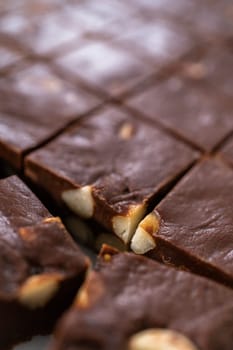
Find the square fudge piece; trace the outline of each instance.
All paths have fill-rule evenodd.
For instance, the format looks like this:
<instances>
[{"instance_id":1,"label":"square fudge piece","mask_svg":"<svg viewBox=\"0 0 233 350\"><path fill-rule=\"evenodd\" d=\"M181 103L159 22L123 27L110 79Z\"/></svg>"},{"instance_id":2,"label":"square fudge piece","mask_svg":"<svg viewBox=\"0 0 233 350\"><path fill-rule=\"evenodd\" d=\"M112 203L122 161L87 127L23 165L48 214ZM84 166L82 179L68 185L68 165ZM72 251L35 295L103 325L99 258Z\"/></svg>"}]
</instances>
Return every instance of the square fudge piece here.
<instances>
[{"instance_id":1,"label":"square fudge piece","mask_svg":"<svg viewBox=\"0 0 233 350\"><path fill-rule=\"evenodd\" d=\"M0 23L0 35L7 38L10 41L15 42L22 47L32 53L43 55L51 54L52 53L64 45L70 42L78 36L78 25L73 22L67 12L59 11L49 12L49 6L42 4L38 4L26 5L17 11L13 11L2 15Z\"/></svg>"},{"instance_id":2,"label":"square fudge piece","mask_svg":"<svg viewBox=\"0 0 233 350\"><path fill-rule=\"evenodd\" d=\"M50 68L43 64L29 65L11 72L8 76L0 79L0 92L1 96L0 115L0 156L11 163L15 167L20 168L22 164L22 158L24 153L37 146L51 137L64 128L70 123L93 108L98 104L98 99L78 87L74 87L54 74Z\"/></svg>"},{"instance_id":3,"label":"square fudge piece","mask_svg":"<svg viewBox=\"0 0 233 350\"><path fill-rule=\"evenodd\" d=\"M186 27L179 23L180 22L173 21L168 17L156 17L156 18L143 24L142 26L131 32L123 34L119 41L120 44L134 52L144 60L150 62L155 68L159 69L169 64L174 62L192 49L196 44L196 40Z\"/></svg>"},{"instance_id":4,"label":"square fudge piece","mask_svg":"<svg viewBox=\"0 0 233 350\"><path fill-rule=\"evenodd\" d=\"M63 200L72 211L84 218L93 218L107 229L112 231L126 243L128 243L138 223L145 213L149 204L158 198L165 191L193 164L197 157L197 153L184 144L151 125L140 121L121 110L111 107L106 107L95 114L85 119L67 132L58 137L38 151L34 152L26 158L25 167L26 175L37 184L45 188L53 197L59 201Z\"/></svg>"},{"instance_id":5,"label":"square fudge piece","mask_svg":"<svg viewBox=\"0 0 233 350\"><path fill-rule=\"evenodd\" d=\"M57 350L64 350L71 349L80 350L84 349L113 350L125 349L132 350L152 350L157 349L170 350L230 350L233 343L233 291L207 279L157 263L143 257L128 253L116 254L105 248L95 270L90 273L73 306L62 319L56 330L54 342L50 349Z\"/></svg>"},{"instance_id":6,"label":"square fudge piece","mask_svg":"<svg viewBox=\"0 0 233 350\"><path fill-rule=\"evenodd\" d=\"M145 64L131 53L117 46L112 46L110 43L102 41L95 42L90 42L89 44L75 50L59 58L55 61L57 65L65 74L65 72L74 79L81 80L89 85L93 88L107 95L115 96L125 93L134 87L146 78L151 73L151 69Z\"/></svg>"},{"instance_id":7,"label":"square fudge piece","mask_svg":"<svg viewBox=\"0 0 233 350\"><path fill-rule=\"evenodd\" d=\"M47 333L51 330L55 321L71 302L84 278L89 263L87 259L72 240L59 219L52 217L48 211L26 186L17 177L13 176L0 181L0 251L0 315L0 345L2 349L6 349L15 343L29 338L34 335Z\"/></svg>"},{"instance_id":8,"label":"square fudge piece","mask_svg":"<svg viewBox=\"0 0 233 350\"><path fill-rule=\"evenodd\" d=\"M202 73L201 68L196 66L186 74L188 76L176 75L166 80L159 84L153 85L146 90L128 100L127 104L132 107L146 117L158 122L172 130L182 138L201 149L210 152L233 130L233 105L231 100L221 94L211 86L202 81L199 81L199 77Z\"/></svg>"},{"instance_id":9,"label":"square fudge piece","mask_svg":"<svg viewBox=\"0 0 233 350\"><path fill-rule=\"evenodd\" d=\"M224 283L233 286L233 242L232 238L233 218L232 214L233 192L233 169L229 167L218 158L203 160L190 171L184 177L178 184L160 203L151 214L150 214L140 223L132 240L131 247L136 253L142 254L147 252L150 257L162 260L167 263L186 268L197 273L205 275Z\"/></svg>"}]
</instances>

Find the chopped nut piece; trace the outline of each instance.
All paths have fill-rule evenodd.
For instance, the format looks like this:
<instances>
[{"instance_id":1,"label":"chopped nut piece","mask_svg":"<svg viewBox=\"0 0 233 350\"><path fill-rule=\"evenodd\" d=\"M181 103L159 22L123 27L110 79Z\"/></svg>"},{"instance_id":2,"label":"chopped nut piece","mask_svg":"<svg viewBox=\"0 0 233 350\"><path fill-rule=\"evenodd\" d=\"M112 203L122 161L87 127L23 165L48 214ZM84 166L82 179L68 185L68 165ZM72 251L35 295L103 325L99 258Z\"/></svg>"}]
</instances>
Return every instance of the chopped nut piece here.
<instances>
[{"instance_id":1,"label":"chopped nut piece","mask_svg":"<svg viewBox=\"0 0 233 350\"><path fill-rule=\"evenodd\" d=\"M128 349L131 350L197 350L197 348L188 338L177 332L171 330L165 329L149 329L138 333L131 337Z\"/></svg>"},{"instance_id":2,"label":"chopped nut piece","mask_svg":"<svg viewBox=\"0 0 233 350\"><path fill-rule=\"evenodd\" d=\"M135 234L132 239L131 244L131 248L135 253L140 254L144 254L155 247L156 245L155 239L153 237L153 233L157 232L159 228L159 216L154 212L153 212L149 214L140 222Z\"/></svg>"},{"instance_id":3,"label":"chopped nut piece","mask_svg":"<svg viewBox=\"0 0 233 350\"><path fill-rule=\"evenodd\" d=\"M94 208L94 200L92 194L92 190L91 186L85 186L78 189L64 191L62 195L62 199L71 210L75 213L84 218L90 218L93 216Z\"/></svg>"},{"instance_id":4,"label":"chopped nut piece","mask_svg":"<svg viewBox=\"0 0 233 350\"><path fill-rule=\"evenodd\" d=\"M113 229L116 235L122 239L125 244L129 243L130 240L135 231L138 224L142 218L145 213L146 209L144 205L133 205L125 216L121 216L121 215L113 217L112 224L113 222Z\"/></svg>"},{"instance_id":5,"label":"chopped nut piece","mask_svg":"<svg viewBox=\"0 0 233 350\"><path fill-rule=\"evenodd\" d=\"M103 257L105 262L110 262L112 257L111 256L110 254L104 254L104 256Z\"/></svg>"},{"instance_id":6,"label":"chopped nut piece","mask_svg":"<svg viewBox=\"0 0 233 350\"><path fill-rule=\"evenodd\" d=\"M130 139L132 137L134 129L132 124L127 122L125 123L121 126L121 127L119 131L119 134L118 134L121 139L126 140Z\"/></svg>"},{"instance_id":7,"label":"chopped nut piece","mask_svg":"<svg viewBox=\"0 0 233 350\"><path fill-rule=\"evenodd\" d=\"M44 223L55 223L62 224L62 222L60 218L58 217L51 217L44 219Z\"/></svg>"},{"instance_id":8,"label":"chopped nut piece","mask_svg":"<svg viewBox=\"0 0 233 350\"><path fill-rule=\"evenodd\" d=\"M79 308L86 308L90 307L95 304L98 299L104 294L104 290L105 290L102 280L99 279L96 273L97 272L91 271L87 277L87 278L84 284L77 295L76 299L74 304Z\"/></svg>"},{"instance_id":9,"label":"chopped nut piece","mask_svg":"<svg viewBox=\"0 0 233 350\"><path fill-rule=\"evenodd\" d=\"M19 292L19 301L24 305L31 309L34 309L45 306L49 302L59 289L59 284L62 279L62 276L58 274L44 274L40 275L36 275L28 278L22 286Z\"/></svg>"},{"instance_id":10,"label":"chopped nut piece","mask_svg":"<svg viewBox=\"0 0 233 350\"><path fill-rule=\"evenodd\" d=\"M184 69L185 75L190 78L193 79L197 80L202 79L204 78L207 72L206 73L206 68L204 64L200 63L194 63L190 64L187 64Z\"/></svg>"}]
</instances>

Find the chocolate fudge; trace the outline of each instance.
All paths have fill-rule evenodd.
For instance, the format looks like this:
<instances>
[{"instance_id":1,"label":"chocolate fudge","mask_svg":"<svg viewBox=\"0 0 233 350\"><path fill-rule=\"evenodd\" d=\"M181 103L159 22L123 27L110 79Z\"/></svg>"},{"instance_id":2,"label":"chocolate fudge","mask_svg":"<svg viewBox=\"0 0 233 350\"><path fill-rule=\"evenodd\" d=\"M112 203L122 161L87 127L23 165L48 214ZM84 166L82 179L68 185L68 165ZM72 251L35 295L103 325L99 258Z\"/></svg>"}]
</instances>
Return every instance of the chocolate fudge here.
<instances>
[{"instance_id":1,"label":"chocolate fudge","mask_svg":"<svg viewBox=\"0 0 233 350\"><path fill-rule=\"evenodd\" d=\"M116 45L115 46L103 40L99 41L91 41L87 44L72 51L58 58L55 62L59 71L63 72L66 76L71 78L75 81L81 81L96 90L96 91L108 96L119 96L129 91L149 76L152 72L152 68L151 68L133 54Z\"/></svg>"},{"instance_id":2,"label":"chocolate fudge","mask_svg":"<svg viewBox=\"0 0 233 350\"><path fill-rule=\"evenodd\" d=\"M90 273L75 302L71 308L59 323L55 333L55 340L50 349L57 350L80 349L97 350L151 350L155 349L188 350L231 350L233 342L233 291L208 279L201 277L163 265L143 257L130 253L124 253L118 254L110 249L105 247L96 268Z\"/></svg>"},{"instance_id":3,"label":"chocolate fudge","mask_svg":"<svg viewBox=\"0 0 233 350\"><path fill-rule=\"evenodd\" d=\"M33 182L42 187L58 201L63 201L73 212L86 219L93 218L108 230L113 232L122 239L124 243L128 243L139 222L145 214L149 205L159 199L160 195L168 190L173 184L195 161L200 156L197 152L153 126L137 119L120 109L112 107L106 107L90 117L85 118L67 132L39 150L30 154L25 161L25 173Z\"/></svg>"},{"instance_id":4,"label":"chocolate fudge","mask_svg":"<svg viewBox=\"0 0 233 350\"><path fill-rule=\"evenodd\" d=\"M54 136L77 118L93 108L99 103L97 98L77 86L75 87L57 76L48 65L39 62L38 64L26 65L13 71L5 77L0 78L0 93L1 97L0 112L0 157L6 160L18 169L22 166L22 161L23 155L32 149L37 147L42 143Z\"/></svg>"},{"instance_id":5,"label":"chocolate fudge","mask_svg":"<svg viewBox=\"0 0 233 350\"><path fill-rule=\"evenodd\" d=\"M233 106L232 101L213 87L202 81L202 74L204 74L202 67L190 65L186 70L186 74L174 75L160 84L153 84L141 93L129 99L127 103L142 115L171 129L175 134L203 150L210 152L217 147L220 142L226 138L233 129Z\"/></svg>"},{"instance_id":6,"label":"chocolate fudge","mask_svg":"<svg viewBox=\"0 0 233 350\"><path fill-rule=\"evenodd\" d=\"M157 14L152 20L145 22L143 26L140 26L132 31L127 31L120 37L118 42L131 52L135 52L135 54L152 64L156 70L175 62L194 48L197 44L195 37L186 27L182 26L181 22L171 20L169 17L160 16Z\"/></svg>"},{"instance_id":7,"label":"chocolate fudge","mask_svg":"<svg viewBox=\"0 0 233 350\"><path fill-rule=\"evenodd\" d=\"M219 159L212 158L204 160L194 167L159 204L152 213L145 217L139 225L133 238L131 244L131 248L137 253L143 254L147 252L150 257L158 259L166 263L182 267L212 278L233 287L233 258L232 254L233 246L232 234L233 220L232 212L233 194L233 169Z\"/></svg>"},{"instance_id":8,"label":"chocolate fudge","mask_svg":"<svg viewBox=\"0 0 233 350\"><path fill-rule=\"evenodd\" d=\"M83 280L89 264L88 260L72 240L59 219L51 216L47 210L28 188L15 176L0 180L0 252L0 331L0 349L6 349L15 343L29 338L34 335L47 333L51 330L55 321L69 305Z\"/></svg>"},{"instance_id":9,"label":"chocolate fudge","mask_svg":"<svg viewBox=\"0 0 233 350\"><path fill-rule=\"evenodd\" d=\"M180 75L187 78L195 80L200 83L210 84L218 91L222 94L231 97L233 96L233 83L231 78L231 74L233 67L233 51L232 42L227 41L223 43L206 49L205 49L202 55L197 55L197 57L191 57L187 59L180 63Z\"/></svg>"}]
</instances>

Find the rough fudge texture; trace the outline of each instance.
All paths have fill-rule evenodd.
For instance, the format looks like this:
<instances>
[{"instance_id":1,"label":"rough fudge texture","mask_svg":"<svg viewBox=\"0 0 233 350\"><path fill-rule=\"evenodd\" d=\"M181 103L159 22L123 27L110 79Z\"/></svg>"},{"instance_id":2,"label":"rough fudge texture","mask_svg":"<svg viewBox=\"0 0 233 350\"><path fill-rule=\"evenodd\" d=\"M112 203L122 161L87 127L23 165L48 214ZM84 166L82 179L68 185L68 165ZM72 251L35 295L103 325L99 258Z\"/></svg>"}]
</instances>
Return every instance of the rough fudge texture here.
<instances>
[{"instance_id":1,"label":"rough fudge texture","mask_svg":"<svg viewBox=\"0 0 233 350\"><path fill-rule=\"evenodd\" d=\"M147 206L169 187L185 171L192 165L198 155L195 151L151 125L136 119L120 110L108 107L79 123L68 132L46 146L27 157L25 167L27 176L33 181L43 187L57 199L65 202L69 208L79 215L85 218L93 218L105 227L118 235L124 242L128 243L138 223L146 212Z\"/></svg>"},{"instance_id":2,"label":"rough fudge texture","mask_svg":"<svg viewBox=\"0 0 233 350\"><path fill-rule=\"evenodd\" d=\"M0 93L1 97L0 112L0 156L17 168L21 168L23 154L33 148L38 146L61 130L77 118L96 106L98 102L97 98L77 87L76 88L67 82L56 76L48 66L44 64L34 64L23 67L0 79Z\"/></svg>"},{"instance_id":3,"label":"rough fudge texture","mask_svg":"<svg viewBox=\"0 0 233 350\"><path fill-rule=\"evenodd\" d=\"M68 307L84 278L88 263L87 259L72 240L63 226L60 219L52 217L39 201L23 183L17 177L13 176L0 181L0 248L1 252L0 259L0 339L0 346L5 349L17 342L27 339L36 334L47 333L51 330L55 321L64 309Z\"/></svg>"},{"instance_id":4,"label":"rough fudge texture","mask_svg":"<svg viewBox=\"0 0 233 350\"><path fill-rule=\"evenodd\" d=\"M190 65L183 74L173 76L160 84L153 85L128 101L128 104L144 116L158 122L172 130L179 136L206 151L212 151L233 129L233 106L232 101L202 80L202 68L199 66L193 66Z\"/></svg>"},{"instance_id":5,"label":"rough fudge texture","mask_svg":"<svg viewBox=\"0 0 233 350\"><path fill-rule=\"evenodd\" d=\"M228 141L223 147L220 151L221 154L227 162L229 162L233 167L233 137L231 137Z\"/></svg>"},{"instance_id":6,"label":"rough fudge texture","mask_svg":"<svg viewBox=\"0 0 233 350\"><path fill-rule=\"evenodd\" d=\"M233 220L232 212L233 194L233 170L220 160L216 159L206 159L194 167L166 197L155 209L155 211L148 215L140 224L132 240L131 247L135 252L142 253L149 251L149 256L157 258L167 263L185 267L195 272L209 276L233 287L233 258L232 254L233 246L232 234Z\"/></svg>"},{"instance_id":7,"label":"rough fudge texture","mask_svg":"<svg viewBox=\"0 0 233 350\"><path fill-rule=\"evenodd\" d=\"M97 266L89 275L74 304L61 321L56 329L53 350L77 350L81 349L116 350L166 349L205 350L232 350L233 338L233 291L207 279L163 265L143 257L128 253L114 254L109 248L105 248ZM170 335L171 330L179 333Z\"/></svg>"}]
</instances>

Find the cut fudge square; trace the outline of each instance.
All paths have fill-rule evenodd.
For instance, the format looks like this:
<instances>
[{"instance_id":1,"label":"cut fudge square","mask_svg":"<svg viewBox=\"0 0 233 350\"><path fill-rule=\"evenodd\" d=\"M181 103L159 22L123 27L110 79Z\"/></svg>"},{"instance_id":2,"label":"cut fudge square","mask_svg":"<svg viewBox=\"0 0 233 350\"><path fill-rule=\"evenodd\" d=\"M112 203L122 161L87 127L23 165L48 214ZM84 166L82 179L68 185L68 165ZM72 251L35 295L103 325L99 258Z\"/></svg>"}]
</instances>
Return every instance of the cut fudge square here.
<instances>
[{"instance_id":1,"label":"cut fudge square","mask_svg":"<svg viewBox=\"0 0 233 350\"><path fill-rule=\"evenodd\" d=\"M97 42L92 42L61 57L56 60L56 64L65 72L74 78L81 79L86 83L95 88L108 95L118 95L126 92L142 81L151 73L151 69L145 64L131 53L117 46L112 46L109 42L99 41Z\"/></svg>"},{"instance_id":2,"label":"cut fudge square","mask_svg":"<svg viewBox=\"0 0 233 350\"><path fill-rule=\"evenodd\" d=\"M145 60L150 60L156 68L160 68L175 61L188 52L195 46L196 42L195 38L190 34L186 27L168 18L158 17L153 20L153 21L146 23L131 33L126 33L118 42L135 52Z\"/></svg>"},{"instance_id":3,"label":"cut fudge square","mask_svg":"<svg viewBox=\"0 0 233 350\"><path fill-rule=\"evenodd\" d=\"M74 23L70 20L70 16L66 16L66 12L59 11L52 13L46 13L46 6L43 12L43 6L35 6L36 4L33 6L25 6L24 8L14 12L13 11L2 16L0 24L0 33L3 37L7 37L8 39L17 43L29 51L41 55L45 55L52 53L60 47L78 37L78 25Z\"/></svg>"},{"instance_id":4,"label":"cut fudge square","mask_svg":"<svg viewBox=\"0 0 233 350\"><path fill-rule=\"evenodd\" d=\"M0 348L6 349L15 343L28 339L34 335L50 332L55 321L71 302L83 280L89 264L88 260L73 241L58 218L54 218L28 188L15 176L0 180L0 251L0 315Z\"/></svg>"},{"instance_id":5,"label":"cut fudge square","mask_svg":"<svg viewBox=\"0 0 233 350\"><path fill-rule=\"evenodd\" d=\"M51 137L64 128L70 123L93 108L98 104L98 99L82 89L78 87L74 87L54 74L50 68L43 64L36 64L26 66L20 69L13 71L7 76L0 79L0 92L1 96L0 115L0 156L11 163L15 167L20 168L22 164L22 158L24 153L37 146Z\"/></svg>"},{"instance_id":6,"label":"cut fudge square","mask_svg":"<svg viewBox=\"0 0 233 350\"><path fill-rule=\"evenodd\" d=\"M233 241L232 237L233 221L232 211L233 195L233 169L219 159L212 158L202 161L191 170L184 177L177 185L159 204L152 213L147 216L139 225L133 238L131 244L131 248L137 253L144 253L148 252L149 256L177 266L182 266L195 272L201 274L208 276L221 282L233 286Z\"/></svg>"},{"instance_id":7,"label":"cut fudge square","mask_svg":"<svg viewBox=\"0 0 233 350\"><path fill-rule=\"evenodd\" d=\"M90 273L75 302L59 323L55 332L55 339L50 349L56 350L80 349L117 350L121 349L134 350L221 350L230 350L233 343L233 291L208 279L169 267L131 253L116 254L105 248L94 271Z\"/></svg>"},{"instance_id":8,"label":"cut fudge square","mask_svg":"<svg viewBox=\"0 0 233 350\"><path fill-rule=\"evenodd\" d=\"M190 148L152 125L138 120L122 110L109 106L88 117L39 150L28 156L25 162L25 173L32 181L46 189L57 201L63 200L72 211L84 218L93 218L108 230L112 231L126 243L128 243L138 223L145 213L148 205L161 195L165 191L192 165L199 155Z\"/></svg>"},{"instance_id":9,"label":"cut fudge square","mask_svg":"<svg viewBox=\"0 0 233 350\"><path fill-rule=\"evenodd\" d=\"M233 165L233 137L231 137L222 148L220 151L220 153L224 158L224 159L232 165Z\"/></svg>"},{"instance_id":10,"label":"cut fudge square","mask_svg":"<svg viewBox=\"0 0 233 350\"><path fill-rule=\"evenodd\" d=\"M204 83L199 83L199 79L195 79L197 74L201 74L201 70L196 68L195 73L193 68L191 79L181 76L176 75L161 83L151 86L140 94L131 98L127 103L136 110L146 117L159 122L172 130L178 135L195 145L204 150L209 151L213 150L233 129L233 109L232 101L221 94L211 86Z\"/></svg>"},{"instance_id":11,"label":"cut fudge square","mask_svg":"<svg viewBox=\"0 0 233 350\"><path fill-rule=\"evenodd\" d=\"M46 55L56 53L62 51L65 46L63 45L70 45L70 43L73 43L74 39L77 40L77 44L82 42L82 32L81 28L80 23L73 23L71 16L69 16L65 10L64 13L61 11L52 15L47 16L34 22L31 26L30 31L25 31L23 38L19 38L20 42L31 51L39 55Z\"/></svg>"}]
</instances>

